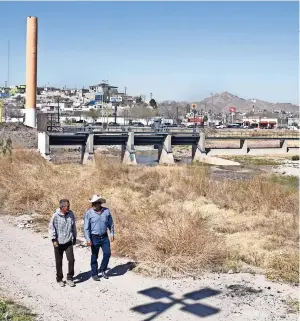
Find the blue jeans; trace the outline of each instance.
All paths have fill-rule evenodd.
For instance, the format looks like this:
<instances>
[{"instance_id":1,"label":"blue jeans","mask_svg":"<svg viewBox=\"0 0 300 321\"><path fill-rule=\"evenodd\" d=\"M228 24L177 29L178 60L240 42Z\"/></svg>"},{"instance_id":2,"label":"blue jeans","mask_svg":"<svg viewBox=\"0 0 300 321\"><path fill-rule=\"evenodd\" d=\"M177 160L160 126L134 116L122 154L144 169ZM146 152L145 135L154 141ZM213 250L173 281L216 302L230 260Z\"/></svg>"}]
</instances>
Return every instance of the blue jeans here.
<instances>
[{"instance_id":1,"label":"blue jeans","mask_svg":"<svg viewBox=\"0 0 300 321\"><path fill-rule=\"evenodd\" d=\"M91 243L92 241L91 250L92 253L91 258L91 266L92 276L94 276L98 275L98 258L100 247L101 247L103 254L103 256L100 268L100 273L105 272L108 266L109 261L111 254L110 246L110 242L108 236L102 237L94 235L91 235Z\"/></svg>"}]
</instances>

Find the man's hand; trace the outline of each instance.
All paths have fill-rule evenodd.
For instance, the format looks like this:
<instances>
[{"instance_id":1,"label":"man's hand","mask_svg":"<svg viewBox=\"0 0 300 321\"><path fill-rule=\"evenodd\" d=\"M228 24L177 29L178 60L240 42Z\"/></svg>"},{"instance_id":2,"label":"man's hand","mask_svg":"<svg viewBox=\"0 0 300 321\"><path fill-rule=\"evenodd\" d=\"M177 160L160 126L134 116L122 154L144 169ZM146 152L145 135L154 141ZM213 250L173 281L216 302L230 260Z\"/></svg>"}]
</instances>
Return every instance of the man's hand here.
<instances>
[{"instance_id":1,"label":"man's hand","mask_svg":"<svg viewBox=\"0 0 300 321\"><path fill-rule=\"evenodd\" d=\"M87 242L87 246L91 247L90 246L93 244L91 242Z\"/></svg>"},{"instance_id":2,"label":"man's hand","mask_svg":"<svg viewBox=\"0 0 300 321\"><path fill-rule=\"evenodd\" d=\"M55 241L54 243L53 241L53 246L56 247L60 246L57 244L59 243Z\"/></svg>"},{"instance_id":3,"label":"man's hand","mask_svg":"<svg viewBox=\"0 0 300 321\"><path fill-rule=\"evenodd\" d=\"M114 236L112 234L110 237L110 241L113 242L114 240Z\"/></svg>"}]
</instances>

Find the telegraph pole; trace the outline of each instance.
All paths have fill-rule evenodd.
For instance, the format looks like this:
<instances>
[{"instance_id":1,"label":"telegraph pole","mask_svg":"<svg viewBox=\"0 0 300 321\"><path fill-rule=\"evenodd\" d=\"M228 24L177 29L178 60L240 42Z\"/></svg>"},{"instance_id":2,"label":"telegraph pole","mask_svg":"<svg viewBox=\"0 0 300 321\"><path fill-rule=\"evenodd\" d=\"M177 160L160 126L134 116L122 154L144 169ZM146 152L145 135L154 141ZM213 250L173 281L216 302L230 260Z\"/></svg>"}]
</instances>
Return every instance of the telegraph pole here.
<instances>
[{"instance_id":1,"label":"telegraph pole","mask_svg":"<svg viewBox=\"0 0 300 321\"><path fill-rule=\"evenodd\" d=\"M7 87L9 87L9 83L10 79L9 80L10 76L10 40L8 40L8 54L7 69Z\"/></svg>"},{"instance_id":2,"label":"telegraph pole","mask_svg":"<svg viewBox=\"0 0 300 321\"><path fill-rule=\"evenodd\" d=\"M211 118L212 120L212 124L213 122L214 117L213 112L214 102L213 97L213 93L211 93L212 101L212 110L211 108L212 112L212 116Z\"/></svg>"}]
</instances>

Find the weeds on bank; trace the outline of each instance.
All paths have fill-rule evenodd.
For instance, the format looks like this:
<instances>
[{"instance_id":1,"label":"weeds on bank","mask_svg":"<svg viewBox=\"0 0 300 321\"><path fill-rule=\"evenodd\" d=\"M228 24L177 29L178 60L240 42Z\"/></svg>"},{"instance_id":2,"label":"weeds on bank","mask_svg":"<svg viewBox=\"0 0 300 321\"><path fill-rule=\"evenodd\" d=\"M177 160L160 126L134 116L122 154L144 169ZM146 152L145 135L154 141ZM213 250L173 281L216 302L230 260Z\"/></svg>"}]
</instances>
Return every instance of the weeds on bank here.
<instances>
[{"instance_id":1,"label":"weeds on bank","mask_svg":"<svg viewBox=\"0 0 300 321\"><path fill-rule=\"evenodd\" d=\"M238 162L243 165L248 165L267 166L276 166L281 165L281 162L277 160L271 159L266 157L248 156L223 156L223 158L232 160Z\"/></svg>"},{"instance_id":2,"label":"weeds on bank","mask_svg":"<svg viewBox=\"0 0 300 321\"><path fill-rule=\"evenodd\" d=\"M12 140L9 138L5 140L5 139L0 138L0 154L4 156L9 155L11 156L12 154Z\"/></svg>"},{"instance_id":3,"label":"weeds on bank","mask_svg":"<svg viewBox=\"0 0 300 321\"><path fill-rule=\"evenodd\" d=\"M272 183L280 184L281 185L285 187L286 189L291 190L297 192L299 189L299 177L295 176L287 176L275 175L271 175L269 179Z\"/></svg>"},{"instance_id":4,"label":"weeds on bank","mask_svg":"<svg viewBox=\"0 0 300 321\"><path fill-rule=\"evenodd\" d=\"M35 320L35 315L33 314L26 308L9 300L4 299L0 297L0 321L5 321L9 320L14 321L31 321Z\"/></svg>"},{"instance_id":5,"label":"weeds on bank","mask_svg":"<svg viewBox=\"0 0 300 321\"><path fill-rule=\"evenodd\" d=\"M0 201L4 212L14 214L38 212L44 216L47 223L60 198L69 198L78 220L78 229L81 230L83 213L89 205L88 199L92 194L99 193L105 197L116 221L116 240L113 244L113 252L128 256L140 263L136 269L148 275L162 276L187 275L196 275L205 270L220 270L227 266L239 268L242 262L264 268L270 277L294 282L298 281L298 219L299 205L297 192L292 188L285 188L281 182L263 177L256 177L247 181L214 181L210 179L210 166L163 166L151 167L141 166L133 167L111 162L106 157L97 157L95 166L86 167L68 164L54 165L46 161L35 152L14 152L9 162L6 157L0 157Z\"/></svg>"}]
</instances>

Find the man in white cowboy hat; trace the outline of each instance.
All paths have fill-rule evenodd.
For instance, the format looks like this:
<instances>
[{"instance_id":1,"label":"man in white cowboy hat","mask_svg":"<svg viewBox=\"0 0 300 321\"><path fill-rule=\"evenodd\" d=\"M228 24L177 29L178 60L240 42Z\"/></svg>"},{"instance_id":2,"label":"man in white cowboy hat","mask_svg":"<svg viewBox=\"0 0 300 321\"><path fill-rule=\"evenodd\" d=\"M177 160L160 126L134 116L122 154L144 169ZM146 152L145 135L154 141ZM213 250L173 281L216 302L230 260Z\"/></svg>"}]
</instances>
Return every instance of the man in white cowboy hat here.
<instances>
[{"instance_id":1,"label":"man in white cowboy hat","mask_svg":"<svg viewBox=\"0 0 300 321\"><path fill-rule=\"evenodd\" d=\"M100 281L98 274L98 258L100 247L101 247L103 254L103 258L99 270L102 277L106 279L108 278L106 272L111 254L110 245L110 241L113 242L114 240L114 224L113 219L110 212L108 208L102 206L102 204L106 203L106 200L99 195L93 195L89 201L93 207L86 211L84 218L84 233L87 243L91 248L91 264L92 278L96 281ZM108 236L107 229L109 229L110 233L110 237Z\"/></svg>"}]
</instances>

